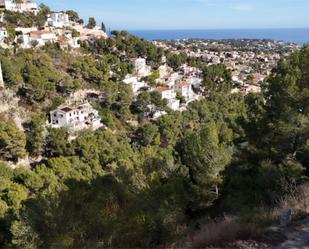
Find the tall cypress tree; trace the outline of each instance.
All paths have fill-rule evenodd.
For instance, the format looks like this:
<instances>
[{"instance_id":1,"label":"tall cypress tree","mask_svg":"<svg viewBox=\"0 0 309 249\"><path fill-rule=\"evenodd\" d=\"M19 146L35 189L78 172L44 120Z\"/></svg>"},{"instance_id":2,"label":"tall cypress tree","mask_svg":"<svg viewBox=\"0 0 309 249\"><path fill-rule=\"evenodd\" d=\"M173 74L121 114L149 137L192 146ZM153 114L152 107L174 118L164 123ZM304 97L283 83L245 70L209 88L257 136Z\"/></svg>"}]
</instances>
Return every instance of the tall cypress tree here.
<instances>
[{"instance_id":1,"label":"tall cypress tree","mask_svg":"<svg viewBox=\"0 0 309 249\"><path fill-rule=\"evenodd\" d=\"M106 34L106 27L104 23L105 22L103 22L102 21L101 28Z\"/></svg>"}]
</instances>

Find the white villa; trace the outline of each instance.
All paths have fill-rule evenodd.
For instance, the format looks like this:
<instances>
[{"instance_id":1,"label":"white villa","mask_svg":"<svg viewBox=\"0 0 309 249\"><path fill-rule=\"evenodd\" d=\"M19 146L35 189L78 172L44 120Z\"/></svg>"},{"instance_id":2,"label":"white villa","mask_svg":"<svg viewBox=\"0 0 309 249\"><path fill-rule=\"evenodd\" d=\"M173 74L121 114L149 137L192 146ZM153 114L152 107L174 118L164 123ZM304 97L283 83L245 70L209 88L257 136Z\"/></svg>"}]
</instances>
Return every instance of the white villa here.
<instances>
[{"instance_id":1,"label":"white villa","mask_svg":"<svg viewBox=\"0 0 309 249\"><path fill-rule=\"evenodd\" d=\"M38 7L35 1L36 0L22 0L21 3L16 3L16 0L0 0L0 9L12 11L17 12L32 12L36 14L38 13Z\"/></svg>"},{"instance_id":2,"label":"white villa","mask_svg":"<svg viewBox=\"0 0 309 249\"><path fill-rule=\"evenodd\" d=\"M165 63L164 65L161 65L158 70L160 75L160 79L166 78L170 78L169 77L172 73L173 72L172 68L168 67Z\"/></svg>"},{"instance_id":3,"label":"white villa","mask_svg":"<svg viewBox=\"0 0 309 249\"><path fill-rule=\"evenodd\" d=\"M146 59L142 58L134 58L136 59L132 59L133 64L137 72L138 77L144 77L150 75L151 71L151 67L146 65Z\"/></svg>"},{"instance_id":4,"label":"white villa","mask_svg":"<svg viewBox=\"0 0 309 249\"><path fill-rule=\"evenodd\" d=\"M70 47L75 49L80 48L80 38L78 37L73 37L72 32L73 31L68 30L64 30L66 31L60 32L57 34L58 36L57 42L60 46L63 49L68 48Z\"/></svg>"},{"instance_id":5,"label":"white villa","mask_svg":"<svg viewBox=\"0 0 309 249\"><path fill-rule=\"evenodd\" d=\"M190 83L186 82L180 82L174 86L175 91L181 95L181 96L185 98L186 102L189 102L195 99L195 93L193 92L192 85Z\"/></svg>"},{"instance_id":6,"label":"white villa","mask_svg":"<svg viewBox=\"0 0 309 249\"><path fill-rule=\"evenodd\" d=\"M183 64L181 68L182 68L183 72L186 77L191 76L195 76L202 73L202 71L200 69L193 67L186 65L188 64Z\"/></svg>"},{"instance_id":7,"label":"white villa","mask_svg":"<svg viewBox=\"0 0 309 249\"><path fill-rule=\"evenodd\" d=\"M47 25L50 26L57 28L62 28L70 25L69 16L69 15L64 12L52 12L48 17L47 21Z\"/></svg>"},{"instance_id":8,"label":"white villa","mask_svg":"<svg viewBox=\"0 0 309 249\"><path fill-rule=\"evenodd\" d=\"M8 37L8 33L6 29L7 28L0 28L0 43L3 43L6 37L7 38Z\"/></svg>"},{"instance_id":9,"label":"white villa","mask_svg":"<svg viewBox=\"0 0 309 249\"><path fill-rule=\"evenodd\" d=\"M157 91L161 94L161 98L164 99L166 99L168 101L168 105L167 105L170 109L175 110L179 110L180 105L180 101L177 99L176 98L177 95L175 90L173 88L167 87L159 87L154 90Z\"/></svg>"},{"instance_id":10,"label":"white villa","mask_svg":"<svg viewBox=\"0 0 309 249\"><path fill-rule=\"evenodd\" d=\"M59 128L66 127L74 131L90 128L95 130L102 127L101 120L99 116L98 111L93 108L87 101L85 103L77 105L67 105L61 106L57 109L50 112L50 126L53 128Z\"/></svg>"},{"instance_id":11,"label":"white villa","mask_svg":"<svg viewBox=\"0 0 309 249\"><path fill-rule=\"evenodd\" d=\"M47 42L52 42L56 40L57 38L55 34L55 33L48 31L34 31L30 33L30 37L35 40L36 40L40 43L38 44L42 43L42 45L46 43Z\"/></svg>"},{"instance_id":12,"label":"white villa","mask_svg":"<svg viewBox=\"0 0 309 249\"><path fill-rule=\"evenodd\" d=\"M180 100L176 99L173 99L168 101L168 105L167 106L171 109L175 111L180 110Z\"/></svg>"},{"instance_id":13,"label":"white villa","mask_svg":"<svg viewBox=\"0 0 309 249\"><path fill-rule=\"evenodd\" d=\"M137 77L128 77L122 81L126 84L128 84L132 86L133 93L136 95L138 94L139 90L141 90L143 88L147 87L147 84L144 82L140 82Z\"/></svg>"},{"instance_id":14,"label":"white villa","mask_svg":"<svg viewBox=\"0 0 309 249\"><path fill-rule=\"evenodd\" d=\"M21 41L21 47L24 48L30 48L32 47L34 42L37 42L37 46L39 47L43 46L47 43L49 42L52 43L56 42L57 38L56 34L52 32L46 31L33 31L28 34L22 35L17 38L17 39Z\"/></svg>"},{"instance_id":15,"label":"white villa","mask_svg":"<svg viewBox=\"0 0 309 249\"><path fill-rule=\"evenodd\" d=\"M166 99L168 100L175 99L176 97L176 92L173 88L167 87L159 87L155 89L157 90L155 91L158 91L161 95L162 99Z\"/></svg>"},{"instance_id":16,"label":"white villa","mask_svg":"<svg viewBox=\"0 0 309 249\"><path fill-rule=\"evenodd\" d=\"M184 79L193 86L197 88L199 88L201 85L203 80L201 78L197 77L191 77Z\"/></svg>"}]
</instances>

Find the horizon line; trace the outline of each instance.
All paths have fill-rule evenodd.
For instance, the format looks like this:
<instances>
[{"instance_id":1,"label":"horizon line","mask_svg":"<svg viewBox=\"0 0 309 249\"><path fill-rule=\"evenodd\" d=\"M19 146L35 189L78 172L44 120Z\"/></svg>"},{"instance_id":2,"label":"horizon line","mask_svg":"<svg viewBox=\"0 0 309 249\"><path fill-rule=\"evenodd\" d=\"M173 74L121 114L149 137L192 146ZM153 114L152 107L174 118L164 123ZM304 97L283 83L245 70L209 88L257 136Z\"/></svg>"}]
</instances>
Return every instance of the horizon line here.
<instances>
[{"instance_id":1,"label":"horizon line","mask_svg":"<svg viewBox=\"0 0 309 249\"><path fill-rule=\"evenodd\" d=\"M135 31L190 31L197 30L195 31L206 30L265 30L284 29L309 29L309 27L276 27L272 28L187 28L183 29L175 28L171 28L167 29L165 28L143 29L136 28L122 29L113 29L111 28L112 31Z\"/></svg>"}]
</instances>

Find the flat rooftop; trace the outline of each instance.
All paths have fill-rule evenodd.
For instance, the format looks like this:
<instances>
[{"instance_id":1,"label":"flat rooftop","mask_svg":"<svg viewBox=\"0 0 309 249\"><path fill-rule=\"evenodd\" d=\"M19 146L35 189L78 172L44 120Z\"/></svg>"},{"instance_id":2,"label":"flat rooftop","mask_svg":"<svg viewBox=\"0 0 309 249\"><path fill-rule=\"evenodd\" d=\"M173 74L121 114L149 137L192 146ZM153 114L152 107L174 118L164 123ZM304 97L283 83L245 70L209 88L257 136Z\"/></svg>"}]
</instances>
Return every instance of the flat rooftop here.
<instances>
[{"instance_id":1,"label":"flat rooftop","mask_svg":"<svg viewBox=\"0 0 309 249\"><path fill-rule=\"evenodd\" d=\"M73 109L69 107L65 107L60 110L66 113L72 111Z\"/></svg>"}]
</instances>

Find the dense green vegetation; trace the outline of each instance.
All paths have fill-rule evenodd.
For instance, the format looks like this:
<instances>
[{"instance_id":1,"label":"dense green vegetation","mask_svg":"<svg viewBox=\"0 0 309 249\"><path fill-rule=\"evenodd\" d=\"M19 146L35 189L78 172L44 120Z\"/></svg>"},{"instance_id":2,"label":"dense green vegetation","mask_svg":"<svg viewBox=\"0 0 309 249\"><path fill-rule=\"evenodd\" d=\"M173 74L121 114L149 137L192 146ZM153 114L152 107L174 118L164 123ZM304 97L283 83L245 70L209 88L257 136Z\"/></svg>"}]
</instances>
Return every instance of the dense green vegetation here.
<instances>
[{"instance_id":1,"label":"dense green vegetation","mask_svg":"<svg viewBox=\"0 0 309 249\"><path fill-rule=\"evenodd\" d=\"M15 30L11 28L22 27L31 27L35 26L42 27L45 25L46 20L46 16L51 12L48 6L47 6L41 3L39 12L36 16L35 14L30 12L28 13L23 13L8 11L4 11L4 19L5 23L3 25L7 26L10 30L14 31Z\"/></svg>"},{"instance_id":2,"label":"dense green vegetation","mask_svg":"<svg viewBox=\"0 0 309 249\"><path fill-rule=\"evenodd\" d=\"M10 121L8 122L2 117L0 117L0 158L3 160L8 160L17 161L19 157L20 158L23 158L26 154L25 148L26 140L25 134L21 131L15 126L14 122Z\"/></svg>"},{"instance_id":3,"label":"dense green vegetation","mask_svg":"<svg viewBox=\"0 0 309 249\"><path fill-rule=\"evenodd\" d=\"M129 86L120 83L126 74L133 71L130 58L143 56L155 70L160 64L162 55L166 54L170 65L176 69L189 58L184 55L177 56L164 51L143 40L123 32L113 32L113 36L109 39L83 43L81 53L73 55L52 45L39 50L1 51L1 61L6 85L17 93L21 100L20 104L26 108L32 117L30 123L24 124L25 132L20 131L9 117L0 117L0 157L3 162L0 167L0 248L103 248L110 247L143 248L169 244L179 239L191 228L197 226L197 220L214 214L218 216L227 212L247 217L253 214L257 207L272 207L278 198L286 192L291 184L298 184L307 179L309 160L309 76L309 48L305 48L279 63L264 87L263 93L245 96L229 93L230 74L223 65L204 68L206 95L201 101L192 103L185 112L170 112L152 123L144 117L148 105L152 104L163 111L166 105L154 93L142 92L135 100ZM87 131L81 132L76 140L68 141L68 131L64 129L44 129L48 111L60 104L74 90L92 88L102 91L103 100L90 100L99 111L104 123L108 128L93 132ZM24 158L27 154L33 157L43 156L43 160L33 165L32 169L22 168L12 169L6 164ZM127 120L140 120L138 127L128 125ZM73 12L70 18L79 18Z\"/></svg>"}]
</instances>

